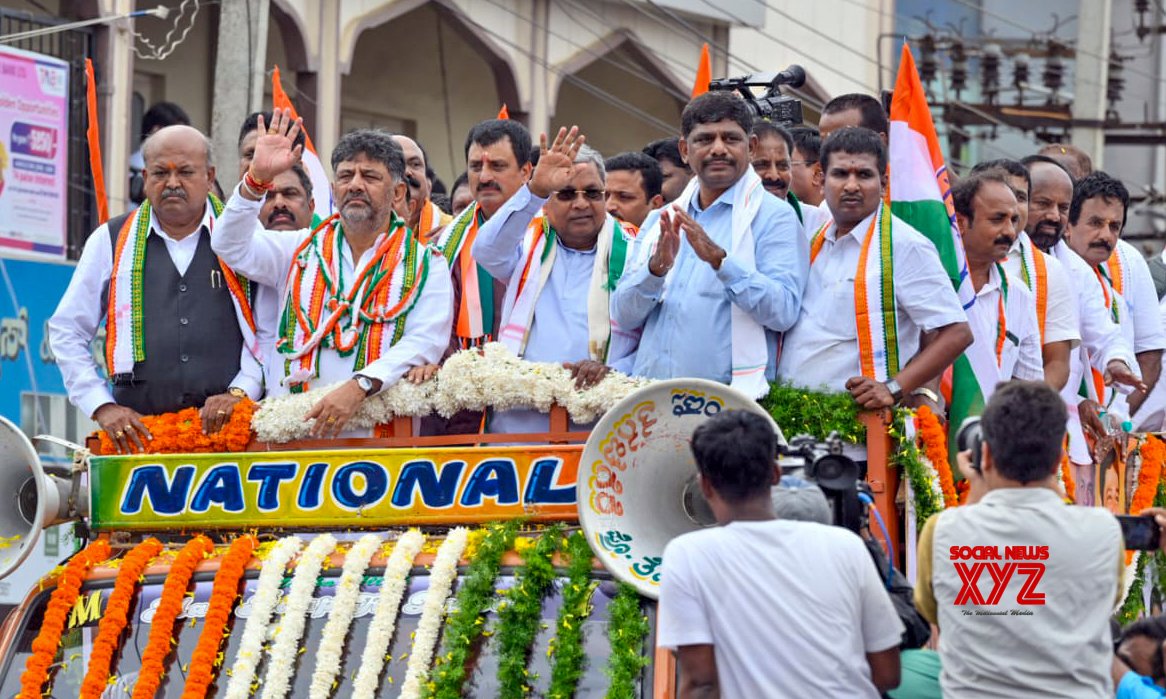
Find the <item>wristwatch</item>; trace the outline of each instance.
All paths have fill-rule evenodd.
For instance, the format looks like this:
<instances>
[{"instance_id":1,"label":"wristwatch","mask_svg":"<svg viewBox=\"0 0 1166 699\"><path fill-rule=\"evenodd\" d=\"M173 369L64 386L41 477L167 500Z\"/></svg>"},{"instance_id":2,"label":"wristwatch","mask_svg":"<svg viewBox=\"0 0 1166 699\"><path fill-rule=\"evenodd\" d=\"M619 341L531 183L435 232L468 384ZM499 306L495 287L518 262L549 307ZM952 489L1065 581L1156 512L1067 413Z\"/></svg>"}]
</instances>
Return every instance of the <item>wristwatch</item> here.
<instances>
[{"instance_id":1,"label":"wristwatch","mask_svg":"<svg viewBox=\"0 0 1166 699\"><path fill-rule=\"evenodd\" d=\"M366 397L370 395L375 390L376 386L372 379L364 375L356 374L353 378L364 392Z\"/></svg>"},{"instance_id":2,"label":"wristwatch","mask_svg":"<svg viewBox=\"0 0 1166 699\"><path fill-rule=\"evenodd\" d=\"M244 399L248 398L248 395L244 389L237 387L231 386L228 390L229 395L239 399Z\"/></svg>"},{"instance_id":3,"label":"wristwatch","mask_svg":"<svg viewBox=\"0 0 1166 699\"><path fill-rule=\"evenodd\" d=\"M896 380L892 379L884 383L884 385L890 393L894 401L897 403L901 402L904 392L902 388Z\"/></svg>"}]
</instances>

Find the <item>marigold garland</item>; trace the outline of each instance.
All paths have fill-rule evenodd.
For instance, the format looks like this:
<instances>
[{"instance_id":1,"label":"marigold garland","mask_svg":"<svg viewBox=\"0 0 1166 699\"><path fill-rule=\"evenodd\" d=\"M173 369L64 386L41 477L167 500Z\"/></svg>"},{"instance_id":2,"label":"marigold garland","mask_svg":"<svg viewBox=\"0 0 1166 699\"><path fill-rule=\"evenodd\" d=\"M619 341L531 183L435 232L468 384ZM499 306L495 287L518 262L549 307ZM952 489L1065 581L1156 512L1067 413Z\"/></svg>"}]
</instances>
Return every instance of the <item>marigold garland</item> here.
<instances>
[{"instance_id":1,"label":"marigold garland","mask_svg":"<svg viewBox=\"0 0 1166 699\"><path fill-rule=\"evenodd\" d=\"M175 640L173 633L175 621L182 610L188 586L198 565L213 553L214 545L206 536L198 535L188 541L178 553L167 575L160 598L152 619L147 644L142 654L142 663L131 699L154 699L160 687L165 668L165 661L170 654Z\"/></svg>"},{"instance_id":2,"label":"marigold garland","mask_svg":"<svg viewBox=\"0 0 1166 699\"><path fill-rule=\"evenodd\" d=\"M1075 482L1072 471L1072 466L1067 451L1062 453L1061 466L1061 478L1067 499L1071 502L1076 503L1076 489Z\"/></svg>"},{"instance_id":3,"label":"marigold garland","mask_svg":"<svg viewBox=\"0 0 1166 699\"><path fill-rule=\"evenodd\" d=\"M447 640L446 654L439 657L430 675L431 680L422 696L440 699L460 699L466 676L466 666L475 642L484 630L483 613L494 597L495 584L502 556L513 545L521 519L488 525L486 536L478 546L470 565L464 576L456 598L456 610L448 619L444 635Z\"/></svg>"},{"instance_id":4,"label":"marigold garland","mask_svg":"<svg viewBox=\"0 0 1166 699\"><path fill-rule=\"evenodd\" d=\"M199 408L188 408L175 412L143 417L142 422L153 438L145 443L146 453L216 453L244 451L252 439L251 420L257 406L251 399L246 398L237 402L227 423L216 434L203 434ZM98 431L102 454L112 454L117 452L117 447L105 431Z\"/></svg>"},{"instance_id":5,"label":"marigold garland","mask_svg":"<svg viewBox=\"0 0 1166 699\"><path fill-rule=\"evenodd\" d=\"M1116 615L1117 620L1123 626L1143 616L1145 612L1143 593L1146 582L1146 572L1147 562L1152 555L1159 580L1149 582L1166 595L1166 555L1159 551L1152 552L1144 551L1138 557L1136 570L1134 578ZM1159 481L1156 494L1153 503L1155 507L1166 507L1166 482ZM1127 567L1130 559L1127 557Z\"/></svg>"},{"instance_id":6,"label":"marigold garland","mask_svg":"<svg viewBox=\"0 0 1166 699\"><path fill-rule=\"evenodd\" d=\"M569 559L567 581L562 590L562 598L556 625L556 633L548 652L553 659L551 685L546 695L547 699L572 699L583 673L586 655L583 645L583 623L591 613L591 599L598 582L591 579L593 555L585 535L579 530L568 538L564 546Z\"/></svg>"},{"instance_id":7,"label":"marigold garland","mask_svg":"<svg viewBox=\"0 0 1166 699\"><path fill-rule=\"evenodd\" d=\"M640 606L640 595L633 587L625 583L620 583L618 593L609 605L608 639L611 650L606 671L611 681L604 699L636 699L636 682L641 672L650 662L643 652L644 640L650 631L648 621Z\"/></svg>"},{"instance_id":8,"label":"marigold garland","mask_svg":"<svg viewBox=\"0 0 1166 699\"><path fill-rule=\"evenodd\" d=\"M534 545L522 553L524 561L516 575L514 585L506 592L504 601L499 610L499 623L497 635L499 665L498 672L498 698L503 699L524 699L530 692L530 681L536 678L528 674L527 667L531 649L539 629L544 599L554 583L556 575L552 560L563 538L563 525L555 525L540 537Z\"/></svg>"},{"instance_id":9,"label":"marigold garland","mask_svg":"<svg viewBox=\"0 0 1166 699\"><path fill-rule=\"evenodd\" d=\"M258 542L253 535L245 535L235 539L220 563L220 568L216 574L202 631L192 656L183 693L181 699L203 699L214 681L220 658L220 649L225 632L239 594L239 585Z\"/></svg>"},{"instance_id":10,"label":"marigold garland","mask_svg":"<svg viewBox=\"0 0 1166 699\"><path fill-rule=\"evenodd\" d=\"M937 417L927 405L923 405L915 412L915 425L925 454L939 474L939 484L942 490L945 508L958 506L958 495L955 488L953 473L949 462L946 431Z\"/></svg>"},{"instance_id":11,"label":"marigold garland","mask_svg":"<svg viewBox=\"0 0 1166 699\"><path fill-rule=\"evenodd\" d=\"M124 630L127 626L131 602L145 568L161 551L163 547L160 541L152 537L138 544L120 561L118 574L112 592L107 601L98 626L98 632L90 654L89 665L80 688L80 699L99 699L107 686Z\"/></svg>"},{"instance_id":12,"label":"marigold garland","mask_svg":"<svg viewBox=\"0 0 1166 699\"><path fill-rule=\"evenodd\" d=\"M1141 465L1138 475L1138 481L1128 510L1130 515L1136 515L1152 505L1162 476L1163 465L1166 460L1166 445L1159 438L1148 434L1140 447Z\"/></svg>"},{"instance_id":13,"label":"marigold garland","mask_svg":"<svg viewBox=\"0 0 1166 699\"><path fill-rule=\"evenodd\" d=\"M109 558L111 550L108 540L98 539L90 544L69 561L58 580L44 614L40 630L31 647L32 652L26 661L25 668L21 676L21 689L18 699L40 699L45 685L49 679L49 672L59 648L69 615L79 595L85 576L91 567Z\"/></svg>"},{"instance_id":14,"label":"marigold garland","mask_svg":"<svg viewBox=\"0 0 1166 699\"><path fill-rule=\"evenodd\" d=\"M892 424L887 428L890 435L899 447L890 456L892 463L896 465L908 481L913 493L916 516L916 528L920 531L930 517L944 509L942 492L932 487L932 478L923 462L915 441L906 437L906 421L913 414L909 409L895 409Z\"/></svg>"}]
</instances>

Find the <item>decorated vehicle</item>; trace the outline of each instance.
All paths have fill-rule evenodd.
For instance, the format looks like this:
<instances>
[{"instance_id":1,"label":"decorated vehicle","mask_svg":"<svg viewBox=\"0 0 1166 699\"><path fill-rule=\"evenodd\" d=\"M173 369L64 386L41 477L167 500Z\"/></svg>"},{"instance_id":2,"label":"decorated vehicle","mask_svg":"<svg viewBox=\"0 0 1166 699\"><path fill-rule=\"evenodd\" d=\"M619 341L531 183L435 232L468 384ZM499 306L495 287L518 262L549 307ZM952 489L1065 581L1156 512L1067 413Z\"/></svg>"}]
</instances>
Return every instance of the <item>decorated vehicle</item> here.
<instances>
[{"instance_id":1,"label":"decorated vehicle","mask_svg":"<svg viewBox=\"0 0 1166 699\"><path fill-rule=\"evenodd\" d=\"M726 408L780 415L720 384L693 379L646 383L613 374L591 390L579 391L552 365L520 363L489 349L455 355L431 384L390 390L361 407L366 425L379 425L376 439L307 441L300 423L313 398L311 393L242 407L218 436L202 435L196 412L147 418L158 454L116 454L102 437L93 436L67 472L45 473L27 439L10 423L0 422L0 484L19 505L0 512L0 577L21 563L43 526L73 519L86 546L36 587L0 629L0 690L5 696L156 697L418 697L423 696L674 697L676 676L672 654L655 648L653 630L663 548L672 537L710 523L699 496L688 439L698 424ZM551 431L536 435L414 436L412 415L490 407L534 407L551 412ZM887 465L904 458L889 438L896 428L888 415L856 415L848 417L867 430L869 492L897 542L901 524L894 501L900 473ZM567 432L568 420L593 420L602 415L591 432ZM814 429L831 427L786 414L791 424ZM782 405L797 403L774 389ZM926 492L940 489L927 475Z\"/></svg>"}]
</instances>

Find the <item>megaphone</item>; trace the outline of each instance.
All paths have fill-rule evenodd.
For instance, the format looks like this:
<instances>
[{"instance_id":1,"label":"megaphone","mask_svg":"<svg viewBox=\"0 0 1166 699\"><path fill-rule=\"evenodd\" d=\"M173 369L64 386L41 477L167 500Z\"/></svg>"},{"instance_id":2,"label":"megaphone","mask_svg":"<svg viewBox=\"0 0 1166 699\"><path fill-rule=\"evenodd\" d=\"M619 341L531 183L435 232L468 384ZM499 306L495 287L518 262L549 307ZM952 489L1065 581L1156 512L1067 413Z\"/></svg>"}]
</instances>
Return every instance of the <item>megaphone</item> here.
<instances>
[{"instance_id":1,"label":"megaphone","mask_svg":"<svg viewBox=\"0 0 1166 699\"><path fill-rule=\"evenodd\" d=\"M19 428L0 415L0 493L0 497L9 499L10 507L0 507L0 546L7 545L0 549L0 580L10 575L34 550L42 529L88 515L89 500L80 487L80 473L76 472L68 479L46 473L32 444Z\"/></svg>"},{"instance_id":2,"label":"megaphone","mask_svg":"<svg viewBox=\"0 0 1166 699\"><path fill-rule=\"evenodd\" d=\"M723 410L746 410L765 417L773 426L780 443L785 444L779 428L764 409L748 396L718 382L687 378L656 382L626 396L603 416L592 431L582 453L577 482L577 499L580 524L595 554L614 577L635 587L640 594L657 600L664 547L674 537L715 523L711 510L699 490L696 464L689 445L696 427Z\"/></svg>"}]
</instances>

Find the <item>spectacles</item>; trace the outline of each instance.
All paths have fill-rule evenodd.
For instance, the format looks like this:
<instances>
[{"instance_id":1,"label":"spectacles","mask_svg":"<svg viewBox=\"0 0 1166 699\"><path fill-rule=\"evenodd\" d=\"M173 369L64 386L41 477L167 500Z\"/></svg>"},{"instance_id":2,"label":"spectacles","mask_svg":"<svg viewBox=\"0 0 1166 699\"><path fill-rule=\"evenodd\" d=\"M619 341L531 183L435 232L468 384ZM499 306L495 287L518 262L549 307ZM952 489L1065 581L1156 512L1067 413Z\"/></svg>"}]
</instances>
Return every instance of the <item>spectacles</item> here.
<instances>
[{"instance_id":1,"label":"spectacles","mask_svg":"<svg viewBox=\"0 0 1166 699\"><path fill-rule=\"evenodd\" d=\"M606 194L605 190L592 188L581 190L572 188L555 191L554 195L559 201L566 202L573 202L579 194L582 194L586 200L595 202L603 200Z\"/></svg>"},{"instance_id":2,"label":"spectacles","mask_svg":"<svg viewBox=\"0 0 1166 699\"><path fill-rule=\"evenodd\" d=\"M800 165L806 167L811 167L819 162L818 161L812 160L793 160L790 165Z\"/></svg>"}]
</instances>

